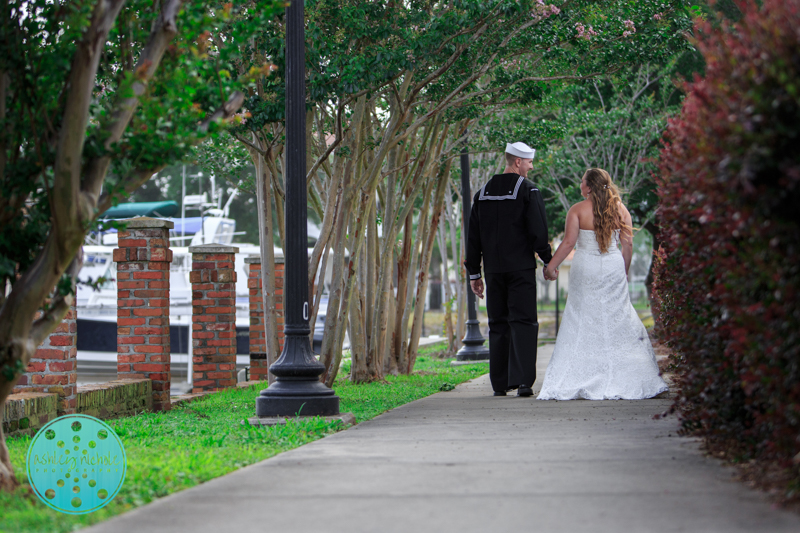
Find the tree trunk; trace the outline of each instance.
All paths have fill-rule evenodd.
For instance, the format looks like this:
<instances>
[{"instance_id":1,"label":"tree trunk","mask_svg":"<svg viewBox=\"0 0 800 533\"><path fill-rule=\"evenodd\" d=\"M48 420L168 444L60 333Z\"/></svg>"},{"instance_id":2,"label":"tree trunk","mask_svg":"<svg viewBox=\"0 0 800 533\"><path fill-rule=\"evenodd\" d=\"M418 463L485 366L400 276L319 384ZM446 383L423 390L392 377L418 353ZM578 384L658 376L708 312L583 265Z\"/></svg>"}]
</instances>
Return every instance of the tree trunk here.
<instances>
[{"instance_id":1,"label":"tree trunk","mask_svg":"<svg viewBox=\"0 0 800 533\"><path fill-rule=\"evenodd\" d=\"M426 230L422 241L424 248L421 256L414 317L406 360L407 367L406 374L412 373L417 355L422 326L423 314L429 279L428 272L436 233L444 202L444 196L448 186L447 180L449 179L450 165L451 159L440 170L435 201L432 207L432 217L430 225Z\"/></svg>"},{"instance_id":2,"label":"tree trunk","mask_svg":"<svg viewBox=\"0 0 800 533\"><path fill-rule=\"evenodd\" d=\"M409 364L408 360L409 348L408 325L412 315L412 309L415 303L412 293L416 289L418 295L418 286L411 282L412 278L412 272L416 274L415 278L418 278L420 270L417 266L421 245L416 243L422 243L425 232L430 203L430 194L433 188L433 181L428 179L428 183L425 189L422 207L419 212L419 219L417 229L417 236L414 240L414 244L411 250L411 257L409 261L409 269L408 282L406 290L406 300L401 323L401 328L402 342L398 362L398 366L401 372L405 374L408 373Z\"/></svg>"},{"instance_id":3,"label":"tree trunk","mask_svg":"<svg viewBox=\"0 0 800 533\"><path fill-rule=\"evenodd\" d=\"M14 470L10 460L10 456L6 445L5 436L2 427L0 423L0 490L9 492L17 488L20 484L14 473ZM10 381L0 382L0 398L4 399L0 403L0 409L3 408L7 397L10 395L16 381Z\"/></svg>"},{"instance_id":4,"label":"tree trunk","mask_svg":"<svg viewBox=\"0 0 800 533\"><path fill-rule=\"evenodd\" d=\"M351 268L352 254L349 260L345 262L345 249L347 226L352 199L350 195L343 191L344 197L342 208L337 217L334 236L333 272L321 350L320 361L327 370L319 378L325 382L336 358L336 353L340 351L341 344L338 340L339 333L336 322L343 320L341 310L349 306L347 302L343 303L344 282L346 275L345 268Z\"/></svg>"},{"instance_id":5,"label":"tree trunk","mask_svg":"<svg viewBox=\"0 0 800 533\"><path fill-rule=\"evenodd\" d=\"M440 254L442 275L441 278L444 289L444 320L445 332L448 343L448 353L455 353L455 337L452 320L451 306L452 302L452 291L450 286L449 279L445 230L446 221L443 217L438 232L438 246Z\"/></svg>"},{"instance_id":6,"label":"tree trunk","mask_svg":"<svg viewBox=\"0 0 800 533\"><path fill-rule=\"evenodd\" d=\"M466 319L465 315L466 309L465 299L466 301L463 260L461 251L462 247L463 239L458 239L456 228L462 224L460 214L454 207L450 192L445 195L445 206L449 225L452 253L454 264L455 288L456 294L455 333L454 331L455 339L454 347L456 351L461 348L463 339L465 335Z\"/></svg>"},{"instance_id":7,"label":"tree trunk","mask_svg":"<svg viewBox=\"0 0 800 533\"><path fill-rule=\"evenodd\" d=\"M399 367L402 358L401 354L405 348L404 337L405 328L403 323L408 293L409 270L412 253L413 215L410 211L405 220L402 247L397 259L397 266L398 276L394 325L392 334L393 342L392 358L394 362L389 366Z\"/></svg>"},{"instance_id":8,"label":"tree trunk","mask_svg":"<svg viewBox=\"0 0 800 533\"><path fill-rule=\"evenodd\" d=\"M267 363L271 366L278 358L280 349L277 319L277 307L275 299L275 264L272 216L271 188L264 159L260 153L255 153L256 186L258 209L263 305L265 334L267 353ZM268 375L268 383L273 384L276 378L270 371Z\"/></svg>"},{"instance_id":9,"label":"tree trunk","mask_svg":"<svg viewBox=\"0 0 800 533\"><path fill-rule=\"evenodd\" d=\"M336 320L340 322L339 327L341 331L349 313L351 297L354 283L357 277L356 272L358 258L364 240L366 212L369 204L370 195L362 190L360 200L356 209L352 215L353 220L351 226L351 253L342 301L348 305L340 307L343 311ZM340 330L337 341L337 351L333 360L328 367L324 382L330 387L336 378L341 360L341 350L343 334ZM356 343L351 337L351 357L356 357ZM361 334L354 331L355 336Z\"/></svg>"}]
</instances>

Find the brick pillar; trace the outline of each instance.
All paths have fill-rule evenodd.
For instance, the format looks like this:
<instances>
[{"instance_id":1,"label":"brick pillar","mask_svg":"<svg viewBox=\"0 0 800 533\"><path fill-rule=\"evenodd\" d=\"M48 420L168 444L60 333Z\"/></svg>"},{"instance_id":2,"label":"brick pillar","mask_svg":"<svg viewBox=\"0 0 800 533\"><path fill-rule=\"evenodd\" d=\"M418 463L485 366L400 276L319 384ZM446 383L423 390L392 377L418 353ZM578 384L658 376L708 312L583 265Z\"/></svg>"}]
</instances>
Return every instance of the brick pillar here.
<instances>
[{"instance_id":1,"label":"brick pillar","mask_svg":"<svg viewBox=\"0 0 800 533\"><path fill-rule=\"evenodd\" d=\"M284 286L284 257L275 258L275 267L274 271L275 281L275 295L279 349L276 359L283 351L285 337L284 330ZM313 326L310 328L313 330Z\"/></svg>"},{"instance_id":2,"label":"brick pillar","mask_svg":"<svg viewBox=\"0 0 800 533\"><path fill-rule=\"evenodd\" d=\"M257 256L251 256L245 259L245 263L249 265L248 271L249 277L248 281L250 318L250 351L250 380L268 380L268 370L270 358L267 357L267 350L263 304L261 258ZM274 271L276 283L275 295L279 342L279 352L271 360L276 360L283 348L284 336L283 281L284 258L276 258Z\"/></svg>"},{"instance_id":3,"label":"brick pillar","mask_svg":"<svg viewBox=\"0 0 800 533\"><path fill-rule=\"evenodd\" d=\"M77 366L76 362L77 348L77 315L74 300L63 320L40 346L30 360L25 372L19 379L17 386L13 389L12 393L31 392L57 393L59 397L57 410L59 416L76 413ZM37 318L42 314L38 311Z\"/></svg>"},{"instance_id":4,"label":"brick pillar","mask_svg":"<svg viewBox=\"0 0 800 533\"><path fill-rule=\"evenodd\" d=\"M118 314L118 379L134 379L147 378L152 381L153 399L152 403L154 412L170 410L170 390L171 384L170 361L169 301L171 251L169 247L169 230L175 226L171 221L142 217L126 220L126 230L119 233L118 248L113 251L113 259L117 262Z\"/></svg>"},{"instance_id":5,"label":"brick pillar","mask_svg":"<svg viewBox=\"0 0 800 533\"><path fill-rule=\"evenodd\" d=\"M235 291L236 275L234 267L235 255L238 251L237 247L215 244L188 247L192 257L192 270L190 274L192 293L193 392L216 390L236 386L236 369Z\"/></svg>"}]
</instances>

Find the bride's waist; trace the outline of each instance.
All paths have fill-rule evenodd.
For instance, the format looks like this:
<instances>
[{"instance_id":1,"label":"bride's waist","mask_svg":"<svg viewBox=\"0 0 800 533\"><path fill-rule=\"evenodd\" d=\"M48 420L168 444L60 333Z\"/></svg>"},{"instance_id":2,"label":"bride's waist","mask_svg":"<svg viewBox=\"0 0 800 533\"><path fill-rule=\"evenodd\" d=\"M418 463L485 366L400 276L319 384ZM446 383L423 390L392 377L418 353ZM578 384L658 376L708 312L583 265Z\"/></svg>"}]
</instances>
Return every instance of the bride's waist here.
<instances>
[{"instance_id":1,"label":"bride's waist","mask_svg":"<svg viewBox=\"0 0 800 533\"><path fill-rule=\"evenodd\" d=\"M619 248L615 247L610 247L606 252L602 252L597 248L584 248L578 247L575 254L583 254L597 256L608 256L612 255L621 254Z\"/></svg>"}]
</instances>

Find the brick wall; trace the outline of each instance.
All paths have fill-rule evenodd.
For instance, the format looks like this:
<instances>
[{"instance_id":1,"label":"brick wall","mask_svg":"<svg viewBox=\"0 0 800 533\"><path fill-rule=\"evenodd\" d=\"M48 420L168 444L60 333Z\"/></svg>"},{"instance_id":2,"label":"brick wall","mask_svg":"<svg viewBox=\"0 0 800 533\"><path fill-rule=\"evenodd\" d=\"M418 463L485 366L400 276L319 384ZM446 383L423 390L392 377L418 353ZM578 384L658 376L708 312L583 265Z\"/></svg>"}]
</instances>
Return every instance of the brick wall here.
<instances>
[{"instance_id":1,"label":"brick wall","mask_svg":"<svg viewBox=\"0 0 800 533\"><path fill-rule=\"evenodd\" d=\"M13 393L35 392L46 393L55 393L59 397L57 405L58 415L70 414L75 413L76 406L77 368L76 362L77 348L77 317L74 301L63 320L42 344L31 358L25 372L19 379ZM37 318L41 315L39 311Z\"/></svg>"},{"instance_id":2,"label":"brick wall","mask_svg":"<svg viewBox=\"0 0 800 533\"><path fill-rule=\"evenodd\" d=\"M249 280L248 278L250 321L250 367L249 380L268 380L268 366L276 360L280 353L275 354L271 357L267 358L267 346L265 334L265 322L263 301L261 261L260 256L250 256L244 260L248 267ZM274 271L276 288L275 293L280 351L282 351L284 339L283 283L284 265L283 258L276 258Z\"/></svg>"},{"instance_id":3,"label":"brick wall","mask_svg":"<svg viewBox=\"0 0 800 533\"><path fill-rule=\"evenodd\" d=\"M189 247L192 258L192 269L191 273L193 314L192 319L193 372L192 376L193 384L192 392L215 390L236 386L236 369L235 291L236 273L234 266L236 247L214 244Z\"/></svg>"},{"instance_id":4,"label":"brick wall","mask_svg":"<svg viewBox=\"0 0 800 533\"><path fill-rule=\"evenodd\" d=\"M77 387L75 412L103 419L131 416L152 409L152 382L148 379L135 379L93 384ZM7 435L32 435L49 421L64 413L57 413L59 395L52 393L21 392L9 395L2 410L3 431Z\"/></svg>"},{"instance_id":5,"label":"brick wall","mask_svg":"<svg viewBox=\"0 0 800 533\"><path fill-rule=\"evenodd\" d=\"M275 268L274 272L275 278L275 294L276 316L278 333L279 349L276 355L276 361L283 350L285 337L284 330L285 323L284 318L284 258L275 258Z\"/></svg>"},{"instance_id":6,"label":"brick wall","mask_svg":"<svg viewBox=\"0 0 800 533\"><path fill-rule=\"evenodd\" d=\"M171 378L170 373L169 298L169 275L172 252L169 248L169 230L175 226L169 221L144 217L127 220L126 230L119 233L118 248L113 251L113 258L117 263L118 306L117 311L118 379L137 379L146 378L152 380L152 407L154 411L169 410Z\"/></svg>"},{"instance_id":7,"label":"brick wall","mask_svg":"<svg viewBox=\"0 0 800 533\"><path fill-rule=\"evenodd\" d=\"M8 396L2 409L2 428L6 437L13 435L33 435L40 428L59 415L57 411L60 399L58 395L54 393L31 392L17 392Z\"/></svg>"},{"instance_id":8,"label":"brick wall","mask_svg":"<svg viewBox=\"0 0 800 533\"><path fill-rule=\"evenodd\" d=\"M78 388L77 400L77 412L105 420L127 416L132 416L139 413L152 410L153 395L152 390L152 382L147 379L127 379L95 384L84 385Z\"/></svg>"}]
</instances>

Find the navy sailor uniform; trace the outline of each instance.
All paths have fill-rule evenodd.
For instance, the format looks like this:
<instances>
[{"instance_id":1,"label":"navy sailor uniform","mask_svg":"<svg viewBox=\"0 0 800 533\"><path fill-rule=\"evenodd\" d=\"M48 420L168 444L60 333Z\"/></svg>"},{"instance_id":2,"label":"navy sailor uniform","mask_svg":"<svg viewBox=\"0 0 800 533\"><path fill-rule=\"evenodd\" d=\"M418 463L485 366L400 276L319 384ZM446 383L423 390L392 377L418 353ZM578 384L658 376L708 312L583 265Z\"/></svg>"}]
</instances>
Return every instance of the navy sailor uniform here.
<instances>
[{"instance_id":1,"label":"navy sailor uniform","mask_svg":"<svg viewBox=\"0 0 800 533\"><path fill-rule=\"evenodd\" d=\"M538 320L536 306L536 253L546 265L553 257L548 239L547 224L541 192L531 181L517 174L496 174L475 194L468 224L468 236L465 266L471 281L481 278L481 259L486 280L486 293L489 322L490 376L494 391L504 391L524 386L532 386L536 378L536 366L538 331Z\"/></svg>"}]
</instances>

